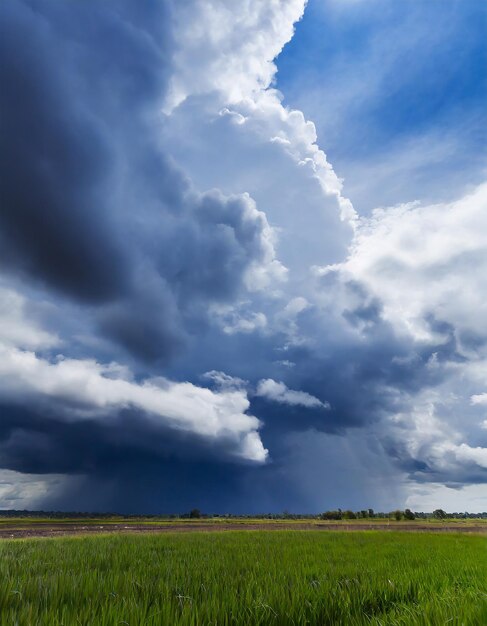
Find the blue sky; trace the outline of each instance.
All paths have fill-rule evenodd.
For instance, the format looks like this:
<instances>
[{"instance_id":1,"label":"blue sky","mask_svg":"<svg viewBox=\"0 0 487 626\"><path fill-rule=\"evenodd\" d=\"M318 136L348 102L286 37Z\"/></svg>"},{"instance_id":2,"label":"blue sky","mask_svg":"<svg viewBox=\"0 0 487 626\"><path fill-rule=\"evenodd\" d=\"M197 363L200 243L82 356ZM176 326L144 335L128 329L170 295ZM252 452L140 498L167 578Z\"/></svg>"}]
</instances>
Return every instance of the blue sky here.
<instances>
[{"instance_id":1,"label":"blue sky","mask_svg":"<svg viewBox=\"0 0 487 626\"><path fill-rule=\"evenodd\" d=\"M203 0L119 1L3 0L0 9L0 507L164 513L201 509L208 512L317 511L335 508L487 510L487 239L485 3L469 1L301 0Z\"/></svg>"},{"instance_id":2,"label":"blue sky","mask_svg":"<svg viewBox=\"0 0 487 626\"><path fill-rule=\"evenodd\" d=\"M358 211L417 199L431 201L461 196L465 190L483 180L487 165L486 138L487 100L487 5L479 0L451 1L435 0L428 2L379 0L365 1L310 0L304 17L296 28L296 34L277 59L277 87L283 92L285 103L302 110L317 126L318 136L338 174L345 179L345 192L350 195ZM398 162L398 170L391 169L391 161ZM387 182L382 174L381 170L387 171Z\"/></svg>"}]
</instances>

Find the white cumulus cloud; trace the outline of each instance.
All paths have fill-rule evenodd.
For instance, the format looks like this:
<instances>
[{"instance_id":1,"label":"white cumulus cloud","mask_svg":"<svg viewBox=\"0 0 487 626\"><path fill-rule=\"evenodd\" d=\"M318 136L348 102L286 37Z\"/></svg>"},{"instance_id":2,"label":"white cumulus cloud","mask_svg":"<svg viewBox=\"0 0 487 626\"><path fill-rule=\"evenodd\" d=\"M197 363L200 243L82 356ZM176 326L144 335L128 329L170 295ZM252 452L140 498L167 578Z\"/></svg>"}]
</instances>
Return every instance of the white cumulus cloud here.
<instances>
[{"instance_id":1,"label":"white cumulus cloud","mask_svg":"<svg viewBox=\"0 0 487 626\"><path fill-rule=\"evenodd\" d=\"M87 418L116 419L117 412L124 408L134 408L143 412L157 424L177 430L183 431L215 441L231 442L234 456L257 462L265 461L267 454L258 433L260 423L257 418L246 413L250 405L245 390L225 388L217 392L197 386L189 382L174 382L160 377L147 379L139 383L130 378L128 370L116 364L104 365L92 360L59 358L54 362L38 357L35 353L9 346L0 346L0 394L3 399L14 401L31 397L39 402L55 401L59 414L69 421Z\"/></svg>"},{"instance_id":2,"label":"white cumulus cloud","mask_svg":"<svg viewBox=\"0 0 487 626\"><path fill-rule=\"evenodd\" d=\"M487 336L485 321L487 314L487 301L485 297L487 290L487 184L483 184L466 196L452 203L426 206L411 204L377 210L370 219L363 219L354 240L349 258L340 266L344 276L361 282L375 295L379 297L384 306L383 314L397 329L412 334L417 340L436 341L437 337L428 322L431 317L453 325L458 333L465 331Z\"/></svg>"},{"instance_id":3,"label":"white cumulus cloud","mask_svg":"<svg viewBox=\"0 0 487 626\"><path fill-rule=\"evenodd\" d=\"M276 381L272 379L262 379L258 384L255 395L262 397L275 402L295 406L301 406L309 408L318 408L329 409L329 403L323 402L311 394L301 391L289 389L284 383Z\"/></svg>"}]
</instances>

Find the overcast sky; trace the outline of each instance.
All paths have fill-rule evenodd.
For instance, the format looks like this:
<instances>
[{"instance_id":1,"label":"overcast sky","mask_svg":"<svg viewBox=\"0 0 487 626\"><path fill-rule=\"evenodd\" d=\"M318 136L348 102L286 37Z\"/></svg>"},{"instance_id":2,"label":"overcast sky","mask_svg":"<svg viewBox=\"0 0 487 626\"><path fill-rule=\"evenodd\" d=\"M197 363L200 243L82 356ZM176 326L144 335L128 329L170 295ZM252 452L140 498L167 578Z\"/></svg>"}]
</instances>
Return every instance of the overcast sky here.
<instances>
[{"instance_id":1,"label":"overcast sky","mask_svg":"<svg viewBox=\"0 0 487 626\"><path fill-rule=\"evenodd\" d=\"M159 513L180 512L196 507L208 512L320 511L332 508L487 510L487 42L487 5L477 0L308 0L208 0L107 0L99 2L48 0L3 0L0 13L0 507Z\"/></svg>"}]
</instances>

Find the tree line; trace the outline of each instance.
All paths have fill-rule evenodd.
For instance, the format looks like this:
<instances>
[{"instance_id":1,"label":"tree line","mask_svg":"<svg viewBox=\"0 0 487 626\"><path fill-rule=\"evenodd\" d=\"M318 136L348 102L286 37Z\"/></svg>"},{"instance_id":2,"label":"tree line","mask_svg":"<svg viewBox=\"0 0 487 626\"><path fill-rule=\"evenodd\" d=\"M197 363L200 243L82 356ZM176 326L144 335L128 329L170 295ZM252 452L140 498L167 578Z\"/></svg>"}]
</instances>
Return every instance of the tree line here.
<instances>
[{"instance_id":1,"label":"tree line","mask_svg":"<svg viewBox=\"0 0 487 626\"><path fill-rule=\"evenodd\" d=\"M293 513L286 511L279 513L243 514L219 513L206 513L197 508L194 508L188 512L167 514L126 514L111 512L102 513L96 512L35 511L25 510L0 510L0 518L36 518L59 519L135 519L167 520L184 519L217 519L222 518L226 519L309 520L321 519L326 520L379 519L407 520L422 519L487 519L487 512L474 513L470 512L457 512L449 513L442 509L436 509L431 512L423 512L413 511L408 508L403 510L399 509L387 512L376 512L371 508L355 511L348 509L329 510L319 514L307 514Z\"/></svg>"}]
</instances>

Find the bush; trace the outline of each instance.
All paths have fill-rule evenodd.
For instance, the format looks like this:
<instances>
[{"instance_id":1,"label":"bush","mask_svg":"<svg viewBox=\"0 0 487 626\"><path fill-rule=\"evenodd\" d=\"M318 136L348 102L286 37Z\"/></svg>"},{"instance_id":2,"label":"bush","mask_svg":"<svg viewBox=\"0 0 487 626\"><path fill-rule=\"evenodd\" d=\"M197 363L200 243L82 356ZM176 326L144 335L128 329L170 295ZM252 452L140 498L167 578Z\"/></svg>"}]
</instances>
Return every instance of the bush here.
<instances>
[{"instance_id":1,"label":"bush","mask_svg":"<svg viewBox=\"0 0 487 626\"><path fill-rule=\"evenodd\" d=\"M321 516L321 519L328 520L341 520L342 518L342 514L341 510L332 510L324 512Z\"/></svg>"}]
</instances>

